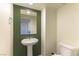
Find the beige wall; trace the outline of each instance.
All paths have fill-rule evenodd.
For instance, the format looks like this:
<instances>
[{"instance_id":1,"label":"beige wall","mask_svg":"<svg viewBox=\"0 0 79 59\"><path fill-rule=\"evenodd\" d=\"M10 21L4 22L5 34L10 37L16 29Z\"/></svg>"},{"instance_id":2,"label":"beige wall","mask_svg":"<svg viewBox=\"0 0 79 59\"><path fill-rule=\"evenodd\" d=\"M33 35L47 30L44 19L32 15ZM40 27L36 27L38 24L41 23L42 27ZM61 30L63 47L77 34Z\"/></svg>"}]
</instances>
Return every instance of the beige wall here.
<instances>
[{"instance_id":1,"label":"beige wall","mask_svg":"<svg viewBox=\"0 0 79 59\"><path fill-rule=\"evenodd\" d=\"M46 50L46 55L50 55L51 53L55 53L56 51L56 46L57 34L56 35L57 29L56 30L57 23L57 19L56 21L57 15L57 10L53 8L47 7L46 10L46 38L45 42Z\"/></svg>"},{"instance_id":2,"label":"beige wall","mask_svg":"<svg viewBox=\"0 0 79 59\"><path fill-rule=\"evenodd\" d=\"M79 46L78 42L79 44L79 4L68 4L66 5L62 6L64 7L59 8L57 18L57 37L58 41L57 39L58 43L59 45L59 42L64 42L64 43L76 46Z\"/></svg>"},{"instance_id":3,"label":"beige wall","mask_svg":"<svg viewBox=\"0 0 79 59\"><path fill-rule=\"evenodd\" d=\"M12 40L10 35L11 35L10 25L9 22L9 18L11 15L10 10L11 12L11 4L10 4L4 3L6 4L0 4L0 55L11 55L12 53Z\"/></svg>"}]
</instances>

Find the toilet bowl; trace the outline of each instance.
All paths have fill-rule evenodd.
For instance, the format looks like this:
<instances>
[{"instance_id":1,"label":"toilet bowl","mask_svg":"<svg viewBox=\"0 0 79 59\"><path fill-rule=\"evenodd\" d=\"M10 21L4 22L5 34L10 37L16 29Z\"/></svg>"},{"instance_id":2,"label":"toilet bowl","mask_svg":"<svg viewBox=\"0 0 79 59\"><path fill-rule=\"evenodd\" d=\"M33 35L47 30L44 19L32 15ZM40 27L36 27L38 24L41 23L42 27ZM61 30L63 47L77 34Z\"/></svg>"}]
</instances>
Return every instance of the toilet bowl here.
<instances>
[{"instance_id":1,"label":"toilet bowl","mask_svg":"<svg viewBox=\"0 0 79 59\"><path fill-rule=\"evenodd\" d=\"M59 46L59 54L63 56L77 56L78 55L79 47L77 47L64 43L60 43Z\"/></svg>"}]
</instances>

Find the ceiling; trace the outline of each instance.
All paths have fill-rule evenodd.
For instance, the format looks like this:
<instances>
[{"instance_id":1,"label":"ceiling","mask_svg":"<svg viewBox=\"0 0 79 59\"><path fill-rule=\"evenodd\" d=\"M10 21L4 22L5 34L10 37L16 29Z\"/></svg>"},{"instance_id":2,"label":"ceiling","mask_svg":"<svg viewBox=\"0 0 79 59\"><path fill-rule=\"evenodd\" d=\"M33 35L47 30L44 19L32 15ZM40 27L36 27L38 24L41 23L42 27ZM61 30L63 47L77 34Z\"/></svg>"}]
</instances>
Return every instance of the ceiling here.
<instances>
[{"instance_id":1,"label":"ceiling","mask_svg":"<svg viewBox=\"0 0 79 59\"><path fill-rule=\"evenodd\" d=\"M66 4L64 3L46 3L46 5L45 3L46 7L57 8L61 7L62 6Z\"/></svg>"},{"instance_id":2,"label":"ceiling","mask_svg":"<svg viewBox=\"0 0 79 59\"><path fill-rule=\"evenodd\" d=\"M31 8L35 9L40 10L45 7L56 8L58 8L66 4L62 3L35 3L32 5L31 5L28 3L16 3L16 5L18 5Z\"/></svg>"}]
</instances>

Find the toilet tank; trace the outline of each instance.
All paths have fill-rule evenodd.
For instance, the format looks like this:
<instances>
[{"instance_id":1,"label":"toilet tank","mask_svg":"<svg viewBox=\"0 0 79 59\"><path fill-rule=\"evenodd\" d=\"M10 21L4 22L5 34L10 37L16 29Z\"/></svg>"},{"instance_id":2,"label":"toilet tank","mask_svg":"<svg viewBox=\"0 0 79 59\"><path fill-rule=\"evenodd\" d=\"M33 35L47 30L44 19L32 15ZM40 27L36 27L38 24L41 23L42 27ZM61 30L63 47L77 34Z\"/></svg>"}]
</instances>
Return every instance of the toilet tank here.
<instances>
[{"instance_id":1,"label":"toilet tank","mask_svg":"<svg viewBox=\"0 0 79 59\"><path fill-rule=\"evenodd\" d=\"M59 46L59 54L65 56L77 56L78 54L78 47L75 47L64 43L60 43Z\"/></svg>"}]
</instances>

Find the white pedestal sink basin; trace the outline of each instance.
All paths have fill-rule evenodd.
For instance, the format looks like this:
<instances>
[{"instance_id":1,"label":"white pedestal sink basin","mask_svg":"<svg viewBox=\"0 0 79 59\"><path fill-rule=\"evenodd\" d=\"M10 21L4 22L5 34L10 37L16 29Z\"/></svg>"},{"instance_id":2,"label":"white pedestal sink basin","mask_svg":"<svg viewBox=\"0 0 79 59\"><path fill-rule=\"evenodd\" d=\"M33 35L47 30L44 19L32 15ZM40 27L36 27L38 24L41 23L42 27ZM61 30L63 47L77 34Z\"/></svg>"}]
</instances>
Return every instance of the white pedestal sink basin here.
<instances>
[{"instance_id":1,"label":"white pedestal sink basin","mask_svg":"<svg viewBox=\"0 0 79 59\"><path fill-rule=\"evenodd\" d=\"M36 38L27 38L29 39L24 39L20 42L25 46L27 46L27 56L32 56L32 46L36 44L38 41L38 39Z\"/></svg>"}]
</instances>

